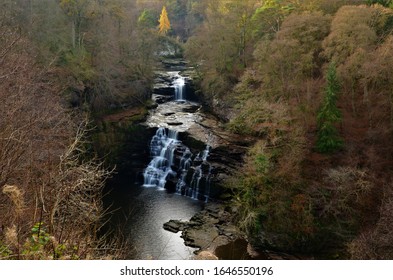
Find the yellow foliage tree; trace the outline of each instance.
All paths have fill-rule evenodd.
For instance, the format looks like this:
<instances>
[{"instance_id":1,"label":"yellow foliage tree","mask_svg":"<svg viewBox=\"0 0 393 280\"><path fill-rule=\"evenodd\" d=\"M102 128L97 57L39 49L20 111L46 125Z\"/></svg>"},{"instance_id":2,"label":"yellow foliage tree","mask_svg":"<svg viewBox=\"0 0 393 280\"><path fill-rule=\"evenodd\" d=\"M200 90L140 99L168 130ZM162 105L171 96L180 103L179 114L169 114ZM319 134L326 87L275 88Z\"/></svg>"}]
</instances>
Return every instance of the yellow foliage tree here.
<instances>
[{"instance_id":1,"label":"yellow foliage tree","mask_svg":"<svg viewBox=\"0 0 393 280\"><path fill-rule=\"evenodd\" d=\"M161 34L166 34L169 30L171 26L170 23L167 13L166 8L167 7L163 6L159 21L159 26L158 26L160 35Z\"/></svg>"}]
</instances>

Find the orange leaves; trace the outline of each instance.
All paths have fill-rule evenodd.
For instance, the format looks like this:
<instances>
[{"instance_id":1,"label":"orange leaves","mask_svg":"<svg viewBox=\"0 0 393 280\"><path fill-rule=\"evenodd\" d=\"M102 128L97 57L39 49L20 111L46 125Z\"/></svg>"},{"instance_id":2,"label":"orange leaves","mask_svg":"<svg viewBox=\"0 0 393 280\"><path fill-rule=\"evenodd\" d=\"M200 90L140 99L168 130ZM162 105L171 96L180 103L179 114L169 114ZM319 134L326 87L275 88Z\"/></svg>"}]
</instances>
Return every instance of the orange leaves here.
<instances>
[{"instance_id":1,"label":"orange leaves","mask_svg":"<svg viewBox=\"0 0 393 280\"><path fill-rule=\"evenodd\" d=\"M165 5L162 9L162 10L159 21L159 27L158 25L159 30L159 34L166 35L168 31L169 31L171 27L169 19L167 13L167 12Z\"/></svg>"}]
</instances>

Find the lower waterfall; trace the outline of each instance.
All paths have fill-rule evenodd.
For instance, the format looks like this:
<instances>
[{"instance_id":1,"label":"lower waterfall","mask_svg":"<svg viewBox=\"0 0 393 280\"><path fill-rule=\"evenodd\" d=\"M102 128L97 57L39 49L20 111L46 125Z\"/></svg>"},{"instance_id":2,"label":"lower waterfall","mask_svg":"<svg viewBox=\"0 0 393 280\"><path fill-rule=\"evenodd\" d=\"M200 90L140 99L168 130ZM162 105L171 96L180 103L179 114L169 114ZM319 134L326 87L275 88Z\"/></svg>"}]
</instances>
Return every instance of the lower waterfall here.
<instances>
[{"instance_id":1,"label":"lower waterfall","mask_svg":"<svg viewBox=\"0 0 393 280\"><path fill-rule=\"evenodd\" d=\"M161 189L166 189L174 191L178 194L187 196L193 199L208 201L209 197L212 168L207 160L209 155L210 147L206 146L205 150L198 153L194 156L189 148L184 145L178 138L178 131L160 127L162 128L158 128L150 143L150 154L152 158L144 172L144 182L143 186L148 187L157 187Z\"/></svg>"}]
</instances>

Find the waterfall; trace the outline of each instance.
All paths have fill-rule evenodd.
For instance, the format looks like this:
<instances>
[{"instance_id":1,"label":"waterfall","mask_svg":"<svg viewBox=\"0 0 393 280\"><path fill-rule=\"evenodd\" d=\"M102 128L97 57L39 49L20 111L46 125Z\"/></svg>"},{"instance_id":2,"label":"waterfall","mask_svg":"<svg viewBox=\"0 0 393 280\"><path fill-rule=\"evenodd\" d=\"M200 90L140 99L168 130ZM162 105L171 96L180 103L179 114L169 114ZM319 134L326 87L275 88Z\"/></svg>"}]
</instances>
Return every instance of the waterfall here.
<instances>
[{"instance_id":1,"label":"waterfall","mask_svg":"<svg viewBox=\"0 0 393 280\"><path fill-rule=\"evenodd\" d=\"M179 170L181 175L177 183L176 190L177 194L183 194L197 200L203 198L207 202L209 198L210 192L211 173L212 167L207 161L208 155L209 157L210 146L206 146L205 150L202 153L198 153L192 161L192 155L188 147L184 152L180 161L180 166ZM190 177L191 179L187 185L187 177ZM201 182L204 182L203 187L202 186Z\"/></svg>"},{"instance_id":2,"label":"waterfall","mask_svg":"<svg viewBox=\"0 0 393 280\"><path fill-rule=\"evenodd\" d=\"M208 202L210 193L211 183L211 175L212 167L209 163L208 178L207 176L206 188L204 198L205 202Z\"/></svg>"},{"instance_id":3,"label":"waterfall","mask_svg":"<svg viewBox=\"0 0 393 280\"><path fill-rule=\"evenodd\" d=\"M207 160L210 150L210 146L206 146L205 150L197 154L193 160L193 155L189 148L184 145L178 138L178 133L173 130L162 128L158 128L150 143L150 151L152 159L144 172L144 187L154 187L165 188L167 184L167 180L170 179L174 190L177 194L188 196L194 199L208 201L210 193L211 172L212 168ZM179 153L183 150L181 157Z\"/></svg>"},{"instance_id":4,"label":"waterfall","mask_svg":"<svg viewBox=\"0 0 393 280\"><path fill-rule=\"evenodd\" d=\"M202 160L205 161L206 161L208 156L209 156L210 151L210 147L211 148L208 144L202 154Z\"/></svg>"},{"instance_id":5,"label":"waterfall","mask_svg":"<svg viewBox=\"0 0 393 280\"><path fill-rule=\"evenodd\" d=\"M180 163L180 169L183 170L188 170L191 165L192 161L191 157L192 155L191 150L190 152L189 148L186 148L181 158Z\"/></svg>"},{"instance_id":6,"label":"waterfall","mask_svg":"<svg viewBox=\"0 0 393 280\"><path fill-rule=\"evenodd\" d=\"M176 79L175 79L173 83L175 90L175 100L178 101L184 101L185 99L185 78L181 76L178 74Z\"/></svg>"},{"instance_id":7,"label":"waterfall","mask_svg":"<svg viewBox=\"0 0 393 280\"><path fill-rule=\"evenodd\" d=\"M189 188L190 193L189 196L190 196L194 199L198 199L199 195L200 183L202 176L202 172L201 165L196 167L190 184L190 190Z\"/></svg>"},{"instance_id":8,"label":"waterfall","mask_svg":"<svg viewBox=\"0 0 393 280\"><path fill-rule=\"evenodd\" d=\"M190 189L191 193L190 196L195 199L201 199L203 196L207 203L209 196L210 192L211 170L212 169L210 163L206 162L209 155L210 150L210 146L208 144L205 149L202 153L198 153L198 154L194 161L201 162L200 164L196 166L194 172L190 185ZM200 192L201 188L201 181L204 180L204 192L202 193Z\"/></svg>"},{"instance_id":9,"label":"waterfall","mask_svg":"<svg viewBox=\"0 0 393 280\"><path fill-rule=\"evenodd\" d=\"M144 186L148 187L157 186L164 189L168 175L176 176L176 172L173 171L172 168L174 157L174 151L177 146L180 142L177 138L177 132L172 130L168 130L168 135L165 128L159 128L156 133L153 137L150 144L150 151L153 158L144 172Z\"/></svg>"},{"instance_id":10,"label":"waterfall","mask_svg":"<svg viewBox=\"0 0 393 280\"><path fill-rule=\"evenodd\" d=\"M205 179L206 177L205 188L205 192L204 194L205 202L208 202L209 197L210 193L211 183L211 174L212 168L211 164L207 162L207 159L209 155L211 147L208 144L203 152L203 157L202 155L203 163L205 163L207 165L208 169L206 170L206 174Z\"/></svg>"}]
</instances>

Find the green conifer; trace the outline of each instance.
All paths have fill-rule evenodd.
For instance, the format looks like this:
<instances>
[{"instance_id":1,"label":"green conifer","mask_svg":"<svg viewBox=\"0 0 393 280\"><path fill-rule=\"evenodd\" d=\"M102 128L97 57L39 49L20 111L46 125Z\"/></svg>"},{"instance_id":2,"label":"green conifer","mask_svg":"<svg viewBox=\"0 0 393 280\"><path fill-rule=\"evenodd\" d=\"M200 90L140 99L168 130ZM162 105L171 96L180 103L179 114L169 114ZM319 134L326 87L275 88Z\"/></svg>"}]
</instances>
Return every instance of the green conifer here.
<instances>
[{"instance_id":1,"label":"green conifer","mask_svg":"<svg viewBox=\"0 0 393 280\"><path fill-rule=\"evenodd\" d=\"M320 109L317 117L318 131L317 148L319 152L324 153L331 153L341 149L343 145L343 141L339 134L335 125L341 121L341 113L336 104L339 92L341 88L340 84L337 77L335 64L331 63L329 66L326 77L327 81L327 86L325 92L325 97L322 105Z\"/></svg>"}]
</instances>

